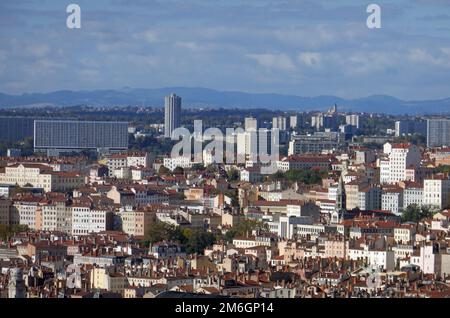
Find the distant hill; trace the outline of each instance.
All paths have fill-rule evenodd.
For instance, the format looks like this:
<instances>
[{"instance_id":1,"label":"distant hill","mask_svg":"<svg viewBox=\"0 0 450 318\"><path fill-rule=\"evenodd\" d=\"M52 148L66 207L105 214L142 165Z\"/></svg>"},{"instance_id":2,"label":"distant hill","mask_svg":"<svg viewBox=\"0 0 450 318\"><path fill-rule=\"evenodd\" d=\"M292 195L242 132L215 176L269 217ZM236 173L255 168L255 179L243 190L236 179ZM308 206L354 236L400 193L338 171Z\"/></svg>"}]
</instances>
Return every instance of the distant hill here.
<instances>
[{"instance_id":1,"label":"distant hill","mask_svg":"<svg viewBox=\"0 0 450 318\"><path fill-rule=\"evenodd\" d=\"M229 108L265 108L275 110L290 110L299 111L324 110L336 103L340 110L359 112L374 112L392 114L425 114L450 113L450 98L438 100L416 101L406 101L384 95L376 95L355 99L345 99L334 96L303 97L294 95L250 93L234 91L221 91L204 88L170 87L155 89L141 89L127 88L116 90L70 91L58 91L47 93L39 93L16 95L0 94L0 108L17 107L44 106L48 105L61 107L78 105L101 106L132 106L141 105L159 107L163 106L165 96L173 92L177 94L183 98L183 107L197 108L208 107L216 108L220 107Z\"/></svg>"}]
</instances>

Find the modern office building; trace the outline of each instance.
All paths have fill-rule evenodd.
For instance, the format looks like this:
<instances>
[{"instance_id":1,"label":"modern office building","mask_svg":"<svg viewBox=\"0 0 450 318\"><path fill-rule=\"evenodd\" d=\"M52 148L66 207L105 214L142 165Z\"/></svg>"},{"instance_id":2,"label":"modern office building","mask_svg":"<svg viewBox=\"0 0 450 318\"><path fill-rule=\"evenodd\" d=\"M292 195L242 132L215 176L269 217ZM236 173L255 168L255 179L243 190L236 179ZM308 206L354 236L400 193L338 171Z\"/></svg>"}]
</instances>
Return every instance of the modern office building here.
<instances>
[{"instance_id":1,"label":"modern office building","mask_svg":"<svg viewBox=\"0 0 450 318\"><path fill-rule=\"evenodd\" d=\"M128 148L128 122L122 122L81 121L66 120L36 120L34 124L34 145L35 151L51 151L56 152L73 151L89 149L102 150L124 150Z\"/></svg>"},{"instance_id":2,"label":"modern office building","mask_svg":"<svg viewBox=\"0 0 450 318\"><path fill-rule=\"evenodd\" d=\"M16 142L24 139L28 137L33 137L33 130L34 118L20 117L0 117L0 141Z\"/></svg>"},{"instance_id":3,"label":"modern office building","mask_svg":"<svg viewBox=\"0 0 450 318\"><path fill-rule=\"evenodd\" d=\"M427 122L427 147L433 147L450 146L450 120L446 119L428 119Z\"/></svg>"},{"instance_id":4,"label":"modern office building","mask_svg":"<svg viewBox=\"0 0 450 318\"><path fill-rule=\"evenodd\" d=\"M172 132L177 128L181 127L181 98L175 94L170 95L165 97L165 132L164 134L165 138L171 138Z\"/></svg>"},{"instance_id":5,"label":"modern office building","mask_svg":"<svg viewBox=\"0 0 450 318\"><path fill-rule=\"evenodd\" d=\"M406 120L396 121L395 124L395 136L398 137L405 135L414 134L419 134L425 136L426 136L427 132L427 121L418 119L420 120Z\"/></svg>"},{"instance_id":6,"label":"modern office building","mask_svg":"<svg viewBox=\"0 0 450 318\"><path fill-rule=\"evenodd\" d=\"M320 153L323 151L337 150L345 141L345 137L344 134L336 132L317 132L312 135L300 135L292 136L290 143L289 141L288 155L294 155L308 153Z\"/></svg>"}]
</instances>

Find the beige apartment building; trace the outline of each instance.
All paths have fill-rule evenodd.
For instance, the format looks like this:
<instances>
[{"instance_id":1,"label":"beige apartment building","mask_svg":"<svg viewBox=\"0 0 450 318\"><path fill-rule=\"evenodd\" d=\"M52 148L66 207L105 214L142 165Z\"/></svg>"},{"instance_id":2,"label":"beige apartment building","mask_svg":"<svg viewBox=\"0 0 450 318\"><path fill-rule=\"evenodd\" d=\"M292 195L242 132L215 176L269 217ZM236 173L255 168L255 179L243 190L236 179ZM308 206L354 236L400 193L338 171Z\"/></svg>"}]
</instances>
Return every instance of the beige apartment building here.
<instances>
[{"instance_id":1,"label":"beige apartment building","mask_svg":"<svg viewBox=\"0 0 450 318\"><path fill-rule=\"evenodd\" d=\"M439 209L443 209L450 206L450 181L447 177L441 176L434 176L433 178L424 180L423 203L424 205Z\"/></svg>"},{"instance_id":2,"label":"beige apartment building","mask_svg":"<svg viewBox=\"0 0 450 318\"><path fill-rule=\"evenodd\" d=\"M156 213L149 211L125 211L123 212L117 213L121 220L122 224L122 231L129 235L132 235L136 237L143 237L148 230L151 224L156 221Z\"/></svg>"},{"instance_id":3,"label":"beige apartment building","mask_svg":"<svg viewBox=\"0 0 450 318\"><path fill-rule=\"evenodd\" d=\"M38 212L40 200L40 198L31 197L27 197L22 199L19 201L14 202L11 212L10 217L11 215L10 224L16 224L25 225L32 230L37 230L36 225L40 225L40 220L41 222L40 216ZM36 224L36 219L39 222Z\"/></svg>"},{"instance_id":4,"label":"beige apartment building","mask_svg":"<svg viewBox=\"0 0 450 318\"><path fill-rule=\"evenodd\" d=\"M124 290L126 285L126 279L123 273L115 272L112 271L107 268L93 268L90 273L90 287L94 289L99 289L121 294L122 295L124 294Z\"/></svg>"},{"instance_id":5,"label":"beige apartment building","mask_svg":"<svg viewBox=\"0 0 450 318\"><path fill-rule=\"evenodd\" d=\"M349 242L345 240L346 239L342 236L338 236L334 237L326 238L325 243L325 248L324 252L325 254L325 258L333 258L335 257L345 259L347 254L347 251L349 247Z\"/></svg>"},{"instance_id":6,"label":"beige apartment building","mask_svg":"<svg viewBox=\"0 0 450 318\"><path fill-rule=\"evenodd\" d=\"M50 203L46 203L40 206L38 215L40 218L39 223L37 220L37 230L50 231L56 231L71 234L72 230L72 210L71 206L67 204L66 199L62 200L54 200Z\"/></svg>"},{"instance_id":7,"label":"beige apartment building","mask_svg":"<svg viewBox=\"0 0 450 318\"><path fill-rule=\"evenodd\" d=\"M355 180L345 185L346 201L346 209L351 210L359 207L359 192L361 187L362 187L361 183L357 180Z\"/></svg>"},{"instance_id":8,"label":"beige apartment building","mask_svg":"<svg viewBox=\"0 0 450 318\"><path fill-rule=\"evenodd\" d=\"M85 178L79 174L72 172L54 171L51 167L41 164L26 164L17 164L5 167L3 171L0 169L0 184L14 185L18 185L22 187L26 186L30 186L43 189L47 192L56 191L71 191L76 188L85 184Z\"/></svg>"}]
</instances>

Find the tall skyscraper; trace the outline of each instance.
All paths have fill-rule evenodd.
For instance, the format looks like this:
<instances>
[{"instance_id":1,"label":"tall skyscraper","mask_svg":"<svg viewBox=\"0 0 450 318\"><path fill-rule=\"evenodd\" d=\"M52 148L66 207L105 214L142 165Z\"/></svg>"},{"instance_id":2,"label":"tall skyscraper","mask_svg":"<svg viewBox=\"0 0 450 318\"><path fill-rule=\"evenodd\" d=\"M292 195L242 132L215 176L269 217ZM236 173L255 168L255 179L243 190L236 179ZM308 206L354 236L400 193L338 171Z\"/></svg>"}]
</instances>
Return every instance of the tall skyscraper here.
<instances>
[{"instance_id":1,"label":"tall skyscraper","mask_svg":"<svg viewBox=\"0 0 450 318\"><path fill-rule=\"evenodd\" d=\"M358 130L360 127L360 119L359 115L355 114L351 114L346 116L346 125L348 125L355 126Z\"/></svg>"},{"instance_id":2,"label":"tall skyscraper","mask_svg":"<svg viewBox=\"0 0 450 318\"><path fill-rule=\"evenodd\" d=\"M177 96L177 95L173 93L169 96L165 96L165 131L164 136L167 138L171 138L172 133L175 129L180 127L181 117L181 97Z\"/></svg>"},{"instance_id":3,"label":"tall skyscraper","mask_svg":"<svg viewBox=\"0 0 450 318\"><path fill-rule=\"evenodd\" d=\"M253 130L257 130L258 128L258 123L256 118L251 117L247 117L246 119L245 117L245 129L246 131Z\"/></svg>"},{"instance_id":4,"label":"tall skyscraper","mask_svg":"<svg viewBox=\"0 0 450 318\"><path fill-rule=\"evenodd\" d=\"M281 131L285 131L287 128L287 121L286 117L280 116L276 116L278 117L273 117L272 123L272 127L275 129L276 128L280 130Z\"/></svg>"},{"instance_id":5,"label":"tall skyscraper","mask_svg":"<svg viewBox=\"0 0 450 318\"><path fill-rule=\"evenodd\" d=\"M311 121L311 126L315 128L315 129L319 131L323 128L324 129L329 129L332 131L337 131L338 129L338 120L339 114L337 110L337 105L335 105L330 109L329 109L327 113L319 113L312 116Z\"/></svg>"},{"instance_id":6,"label":"tall skyscraper","mask_svg":"<svg viewBox=\"0 0 450 318\"><path fill-rule=\"evenodd\" d=\"M431 147L450 146L450 120L446 119L429 119L427 122L427 147Z\"/></svg>"},{"instance_id":7,"label":"tall skyscraper","mask_svg":"<svg viewBox=\"0 0 450 318\"><path fill-rule=\"evenodd\" d=\"M297 128L298 124L298 116L296 115L291 115L289 119L289 127L294 129Z\"/></svg>"}]
</instances>

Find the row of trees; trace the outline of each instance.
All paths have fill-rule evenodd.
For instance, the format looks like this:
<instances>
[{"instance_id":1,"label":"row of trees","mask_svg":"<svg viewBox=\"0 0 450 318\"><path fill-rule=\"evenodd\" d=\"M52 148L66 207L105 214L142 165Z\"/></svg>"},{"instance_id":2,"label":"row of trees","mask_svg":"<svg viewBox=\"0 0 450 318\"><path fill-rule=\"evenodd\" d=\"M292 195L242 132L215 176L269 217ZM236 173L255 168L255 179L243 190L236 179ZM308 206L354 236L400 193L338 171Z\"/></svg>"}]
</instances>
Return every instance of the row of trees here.
<instances>
[{"instance_id":1,"label":"row of trees","mask_svg":"<svg viewBox=\"0 0 450 318\"><path fill-rule=\"evenodd\" d=\"M245 219L241 221L231 229L227 231L225 235L221 238L225 241L231 243L234 238L240 236L246 236L251 235L252 231L255 230L260 230L263 232L268 232L269 228L268 228L267 224L259 221L249 219Z\"/></svg>"},{"instance_id":2,"label":"row of trees","mask_svg":"<svg viewBox=\"0 0 450 318\"><path fill-rule=\"evenodd\" d=\"M423 219L428 218L433 216L433 212L427 207L423 206L421 207L415 204L411 205L410 204L402 214L402 222L418 222Z\"/></svg>"},{"instance_id":3,"label":"row of trees","mask_svg":"<svg viewBox=\"0 0 450 318\"><path fill-rule=\"evenodd\" d=\"M187 253L202 253L205 248L213 244L216 240L215 235L206 231L197 229L193 230L188 228L182 229L173 225L163 222L157 221L151 225L146 235L145 240L145 244L151 244L165 240L179 243L185 247Z\"/></svg>"},{"instance_id":4,"label":"row of trees","mask_svg":"<svg viewBox=\"0 0 450 318\"><path fill-rule=\"evenodd\" d=\"M25 225L14 225L10 226L2 224L0 224L0 239L4 241L7 241L10 237L16 233L21 232L27 231L28 229L29 228Z\"/></svg>"},{"instance_id":5,"label":"row of trees","mask_svg":"<svg viewBox=\"0 0 450 318\"><path fill-rule=\"evenodd\" d=\"M310 169L308 170L290 170L284 173L280 171L270 176L269 179L274 180L280 180L284 179L293 182L300 182L306 184L317 184L321 183L322 179L328 175L328 172L325 170L320 170Z\"/></svg>"},{"instance_id":6,"label":"row of trees","mask_svg":"<svg viewBox=\"0 0 450 318\"><path fill-rule=\"evenodd\" d=\"M450 166L448 165L442 165L438 166L435 170L435 173L445 173L450 174Z\"/></svg>"},{"instance_id":7,"label":"row of trees","mask_svg":"<svg viewBox=\"0 0 450 318\"><path fill-rule=\"evenodd\" d=\"M27 138L22 141L16 142L0 141L0 156L5 156L7 152L7 149L12 148L20 149L22 153L22 155L27 156L32 155L34 151L34 149L33 138L29 137L30 138Z\"/></svg>"},{"instance_id":8,"label":"row of trees","mask_svg":"<svg viewBox=\"0 0 450 318\"><path fill-rule=\"evenodd\" d=\"M149 136L136 138L132 135L129 135L129 148L132 150L141 151L145 151L156 155L157 156L164 155L171 152L173 146L175 142L169 139L158 139L154 137Z\"/></svg>"},{"instance_id":9,"label":"row of trees","mask_svg":"<svg viewBox=\"0 0 450 318\"><path fill-rule=\"evenodd\" d=\"M240 222L224 235L220 233L213 233L200 229L181 228L161 221L157 221L152 224L146 234L145 241L146 245L157 243L165 240L178 243L185 247L187 253L202 253L206 247L213 245L216 242L220 240L231 243L234 238L238 236L247 236L251 234L253 230L269 231L267 225L261 222L249 219L245 219Z\"/></svg>"}]
</instances>

